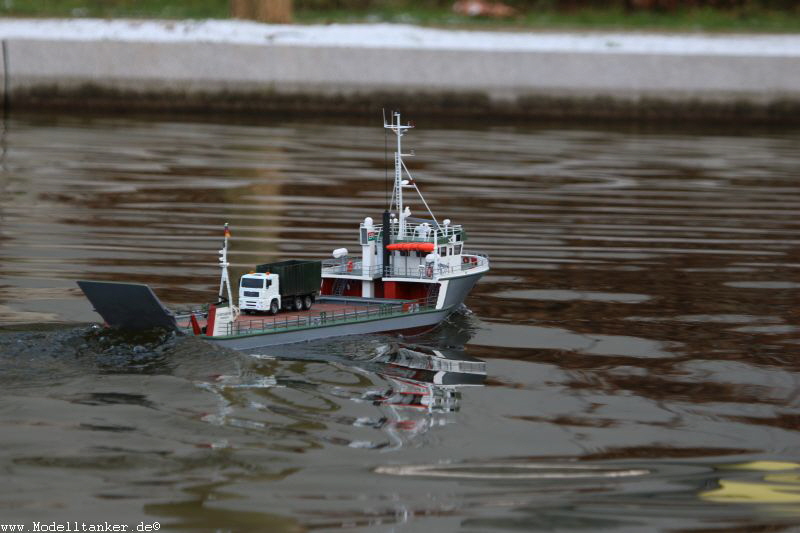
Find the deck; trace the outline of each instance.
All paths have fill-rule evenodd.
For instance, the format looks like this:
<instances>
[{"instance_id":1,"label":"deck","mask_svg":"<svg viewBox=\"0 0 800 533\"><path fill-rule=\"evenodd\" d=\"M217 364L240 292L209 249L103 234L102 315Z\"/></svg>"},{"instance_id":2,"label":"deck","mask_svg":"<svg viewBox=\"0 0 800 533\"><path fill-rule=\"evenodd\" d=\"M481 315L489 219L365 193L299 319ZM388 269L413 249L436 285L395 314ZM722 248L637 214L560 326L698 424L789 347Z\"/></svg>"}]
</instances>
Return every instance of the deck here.
<instances>
[{"instance_id":1,"label":"deck","mask_svg":"<svg viewBox=\"0 0 800 533\"><path fill-rule=\"evenodd\" d=\"M290 330L312 328L348 322L358 322L394 316L399 314L412 313L435 307L435 303L412 301L369 299L360 302L354 299L343 298L339 301L318 301L308 311L282 311L275 315L261 314L241 315L229 326L228 335L234 336L239 335L264 334ZM192 331L189 315L178 318L178 327L188 331ZM207 325L206 318L196 314L195 316L202 329Z\"/></svg>"},{"instance_id":2,"label":"deck","mask_svg":"<svg viewBox=\"0 0 800 533\"><path fill-rule=\"evenodd\" d=\"M234 330L243 333L247 331L260 331L274 329L285 329L291 327L301 327L305 325L312 325L341 318L370 315L378 316L381 311L381 306L376 304L370 305L351 304L338 302L316 302L310 310L302 311L282 311L275 315L270 315L266 313L249 315L241 314L234 323Z\"/></svg>"}]
</instances>

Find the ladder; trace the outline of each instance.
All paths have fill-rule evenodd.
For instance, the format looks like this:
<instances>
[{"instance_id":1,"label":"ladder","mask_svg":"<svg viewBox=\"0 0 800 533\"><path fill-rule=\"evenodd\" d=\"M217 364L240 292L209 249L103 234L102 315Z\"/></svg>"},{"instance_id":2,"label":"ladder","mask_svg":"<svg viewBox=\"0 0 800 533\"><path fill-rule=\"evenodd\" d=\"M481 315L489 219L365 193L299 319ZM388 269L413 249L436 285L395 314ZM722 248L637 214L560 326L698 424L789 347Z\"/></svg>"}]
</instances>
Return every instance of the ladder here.
<instances>
[{"instance_id":1,"label":"ladder","mask_svg":"<svg viewBox=\"0 0 800 533\"><path fill-rule=\"evenodd\" d=\"M337 279L333 287L332 293L336 296L341 296L344 294L347 284L347 279Z\"/></svg>"},{"instance_id":2,"label":"ladder","mask_svg":"<svg viewBox=\"0 0 800 533\"><path fill-rule=\"evenodd\" d=\"M438 298L440 286L439 283L430 283L428 288L425 305L435 305Z\"/></svg>"}]
</instances>

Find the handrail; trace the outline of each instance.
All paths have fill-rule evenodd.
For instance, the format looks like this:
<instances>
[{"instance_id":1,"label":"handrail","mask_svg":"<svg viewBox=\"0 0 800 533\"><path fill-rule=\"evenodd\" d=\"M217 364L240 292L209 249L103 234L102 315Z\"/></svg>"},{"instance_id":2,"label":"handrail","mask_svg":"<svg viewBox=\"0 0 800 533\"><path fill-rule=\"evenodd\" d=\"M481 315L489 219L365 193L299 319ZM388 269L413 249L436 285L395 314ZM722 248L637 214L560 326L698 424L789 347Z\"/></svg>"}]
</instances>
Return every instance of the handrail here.
<instances>
[{"instance_id":1,"label":"handrail","mask_svg":"<svg viewBox=\"0 0 800 533\"><path fill-rule=\"evenodd\" d=\"M450 238L458 234L464 235L463 225L452 225L435 227L426 223L414 223L406 222L406 231L401 234L399 230L399 224L394 223L390 224L389 234L392 238L392 242L429 242L437 244L445 244L450 241ZM383 224L365 226L362 222L361 227L366 228L373 232L379 237L383 234ZM462 242L466 239L462 238Z\"/></svg>"},{"instance_id":2,"label":"handrail","mask_svg":"<svg viewBox=\"0 0 800 533\"><path fill-rule=\"evenodd\" d=\"M323 260L323 274L338 275L349 275L358 277L367 276L374 278L379 276L420 279L433 279L438 275L443 275L458 272L466 272L470 270L485 267L489 262L488 255L478 252L466 251L458 255L462 258L458 265L451 265L446 261L440 262L438 269L430 268L425 265L417 265L409 268L402 265L395 265L383 268L379 266L374 266L364 269L361 260Z\"/></svg>"},{"instance_id":3,"label":"handrail","mask_svg":"<svg viewBox=\"0 0 800 533\"><path fill-rule=\"evenodd\" d=\"M241 320L228 324L226 336L249 334L271 333L279 331L286 331L304 329L328 325L359 322L374 319L420 312L435 309L438 298L434 297L416 299L395 303L380 304L379 306L367 305L362 309L343 309L340 313L335 310L331 312L321 311L317 315L291 317L287 314L252 320L246 322Z\"/></svg>"}]
</instances>

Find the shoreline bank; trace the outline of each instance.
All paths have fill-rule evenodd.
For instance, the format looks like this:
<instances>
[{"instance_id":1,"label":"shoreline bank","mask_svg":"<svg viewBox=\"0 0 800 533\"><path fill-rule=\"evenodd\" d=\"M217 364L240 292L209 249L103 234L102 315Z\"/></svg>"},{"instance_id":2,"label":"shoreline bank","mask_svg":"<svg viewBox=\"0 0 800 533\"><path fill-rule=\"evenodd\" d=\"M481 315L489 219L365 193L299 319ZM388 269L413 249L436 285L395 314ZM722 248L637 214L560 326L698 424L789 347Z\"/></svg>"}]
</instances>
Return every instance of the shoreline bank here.
<instances>
[{"instance_id":1,"label":"shoreline bank","mask_svg":"<svg viewBox=\"0 0 800 533\"><path fill-rule=\"evenodd\" d=\"M747 120L800 123L800 36L615 34L517 33L450 31L399 25L277 26L240 21L166 22L160 21L7 19L0 21L4 99L12 109L86 109L158 111L267 113L276 111L372 113L379 107L400 107L426 113L451 113L474 117L489 113L519 117L681 120Z\"/></svg>"}]
</instances>

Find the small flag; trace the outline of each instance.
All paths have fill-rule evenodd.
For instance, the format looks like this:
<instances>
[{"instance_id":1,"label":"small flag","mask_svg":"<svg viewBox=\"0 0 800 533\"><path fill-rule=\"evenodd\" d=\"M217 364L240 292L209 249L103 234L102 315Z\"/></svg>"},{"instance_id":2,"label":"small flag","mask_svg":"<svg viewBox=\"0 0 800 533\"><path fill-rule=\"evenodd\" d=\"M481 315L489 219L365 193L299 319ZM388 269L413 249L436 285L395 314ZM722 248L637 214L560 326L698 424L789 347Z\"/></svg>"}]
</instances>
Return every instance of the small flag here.
<instances>
[{"instance_id":1,"label":"small flag","mask_svg":"<svg viewBox=\"0 0 800 533\"><path fill-rule=\"evenodd\" d=\"M227 238L231 237L231 234L228 223L225 223L224 226L224 237Z\"/></svg>"}]
</instances>

